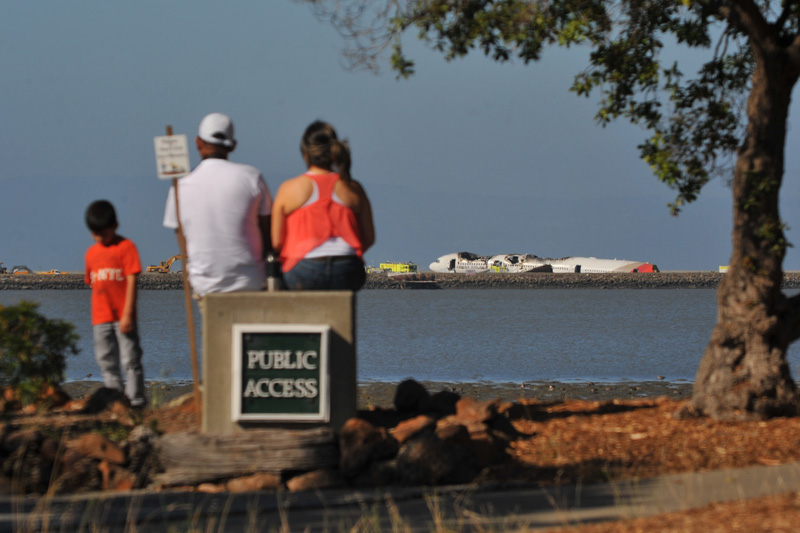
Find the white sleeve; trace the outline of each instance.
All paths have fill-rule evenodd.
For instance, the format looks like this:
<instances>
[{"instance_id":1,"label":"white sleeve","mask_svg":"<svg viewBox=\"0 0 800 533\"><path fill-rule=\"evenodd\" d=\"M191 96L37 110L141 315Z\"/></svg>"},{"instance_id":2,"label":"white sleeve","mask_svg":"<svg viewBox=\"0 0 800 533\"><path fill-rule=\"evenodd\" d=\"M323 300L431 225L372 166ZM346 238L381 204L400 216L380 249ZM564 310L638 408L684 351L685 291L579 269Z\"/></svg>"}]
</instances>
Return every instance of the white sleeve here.
<instances>
[{"instance_id":1,"label":"white sleeve","mask_svg":"<svg viewBox=\"0 0 800 533\"><path fill-rule=\"evenodd\" d=\"M176 213L175 204L175 200L174 187L170 186L164 213L163 226L169 228L174 229L178 229L178 223Z\"/></svg>"}]
</instances>

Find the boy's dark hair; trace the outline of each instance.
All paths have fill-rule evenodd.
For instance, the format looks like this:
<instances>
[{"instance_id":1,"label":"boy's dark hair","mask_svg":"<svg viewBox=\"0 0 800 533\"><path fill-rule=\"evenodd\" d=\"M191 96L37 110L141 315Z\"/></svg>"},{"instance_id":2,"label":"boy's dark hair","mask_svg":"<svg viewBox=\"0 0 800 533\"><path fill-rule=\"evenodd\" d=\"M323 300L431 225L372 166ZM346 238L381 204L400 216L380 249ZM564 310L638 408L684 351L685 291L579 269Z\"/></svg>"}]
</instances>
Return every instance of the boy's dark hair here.
<instances>
[{"instance_id":1,"label":"boy's dark hair","mask_svg":"<svg viewBox=\"0 0 800 533\"><path fill-rule=\"evenodd\" d=\"M92 232L97 233L108 228L114 228L117 224L117 218L115 210L112 204L106 200L98 200L91 203L86 210L85 215L85 220L88 227Z\"/></svg>"}]
</instances>

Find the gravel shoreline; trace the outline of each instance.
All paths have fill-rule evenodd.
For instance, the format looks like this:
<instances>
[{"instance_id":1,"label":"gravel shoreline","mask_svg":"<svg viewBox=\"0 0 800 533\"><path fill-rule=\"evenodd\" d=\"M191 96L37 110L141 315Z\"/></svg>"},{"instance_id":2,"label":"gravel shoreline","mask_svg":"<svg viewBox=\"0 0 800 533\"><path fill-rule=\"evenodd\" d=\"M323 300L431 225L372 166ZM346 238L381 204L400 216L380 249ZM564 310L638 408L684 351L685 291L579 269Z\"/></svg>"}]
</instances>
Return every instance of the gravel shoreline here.
<instances>
[{"instance_id":1,"label":"gravel shoreline","mask_svg":"<svg viewBox=\"0 0 800 533\"><path fill-rule=\"evenodd\" d=\"M364 290L429 289L491 289L495 288L514 289L586 288L609 289L716 289L724 274L711 271L683 272L595 274L569 273L562 274L544 273L506 274L494 273L484 273L476 275L428 273L404 276L389 276L385 274L368 274ZM84 283L82 274L64 274L60 275L0 275L0 290L89 290ZM139 290L181 290L183 286L181 273L143 273L139 278ZM784 272L783 289L800 289L800 272Z\"/></svg>"},{"instance_id":2,"label":"gravel shoreline","mask_svg":"<svg viewBox=\"0 0 800 533\"><path fill-rule=\"evenodd\" d=\"M693 384L689 382L646 381L626 382L565 382L544 380L519 383L491 382L420 382L431 395L444 390L457 393L462 397L470 397L480 401L498 398L503 400L534 399L544 401L557 401L571 399L600 401L618 399L652 398L662 396L679 399L691 397ZM394 382L369 381L358 383L358 409L393 407L394 396L398 383ZM160 406L176 398L193 393L193 383L152 381L146 383L146 395L149 406ZM80 398L90 395L103 385L100 381L81 380L64 383L63 388L72 398Z\"/></svg>"}]
</instances>

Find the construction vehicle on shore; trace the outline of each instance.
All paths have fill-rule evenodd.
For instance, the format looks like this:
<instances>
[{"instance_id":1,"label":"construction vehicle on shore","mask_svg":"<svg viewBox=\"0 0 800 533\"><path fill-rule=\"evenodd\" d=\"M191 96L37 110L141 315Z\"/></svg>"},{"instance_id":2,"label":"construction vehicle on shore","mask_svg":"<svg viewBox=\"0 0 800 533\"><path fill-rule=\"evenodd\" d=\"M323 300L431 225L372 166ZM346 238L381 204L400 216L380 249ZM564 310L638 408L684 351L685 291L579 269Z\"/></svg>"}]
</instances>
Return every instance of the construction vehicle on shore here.
<instances>
[{"instance_id":1,"label":"construction vehicle on shore","mask_svg":"<svg viewBox=\"0 0 800 533\"><path fill-rule=\"evenodd\" d=\"M33 270L26 266L22 265L14 265L11 270L11 274L17 275L28 274L33 274L34 272Z\"/></svg>"},{"instance_id":2,"label":"construction vehicle on shore","mask_svg":"<svg viewBox=\"0 0 800 533\"><path fill-rule=\"evenodd\" d=\"M146 272L166 273L170 272L171 267L174 262L180 260L182 261L182 257L179 255L175 255L170 258L166 261L161 261L159 265L151 265L146 268Z\"/></svg>"}]
</instances>

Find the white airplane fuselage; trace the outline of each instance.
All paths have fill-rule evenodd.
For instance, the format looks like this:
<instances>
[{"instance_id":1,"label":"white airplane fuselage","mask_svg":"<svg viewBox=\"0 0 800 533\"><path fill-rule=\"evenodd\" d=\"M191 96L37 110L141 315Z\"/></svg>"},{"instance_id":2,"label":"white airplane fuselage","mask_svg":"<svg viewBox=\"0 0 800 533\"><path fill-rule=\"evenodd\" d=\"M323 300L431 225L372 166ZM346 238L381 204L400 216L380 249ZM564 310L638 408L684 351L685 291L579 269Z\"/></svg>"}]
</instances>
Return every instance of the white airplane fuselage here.
<instances>
[{"instance_id":1,"label":"white airplane fuselage","mask_svg":"<svg viewBox=\"0 0 800 533\"><path fill-rule=\"evenodd\" d=\"M553 273L567 273L571 272L586 273L644 272L658 272L658 267L646 262L611 259L600 259L592 257L541 258L531 254L503 254L491 256L481 256L467 252L460 252L443 255L429 265L430 271L444 273L477 273L491 271L514 273L525 272L551 267Z\"/></svg>"}]
</instances>

